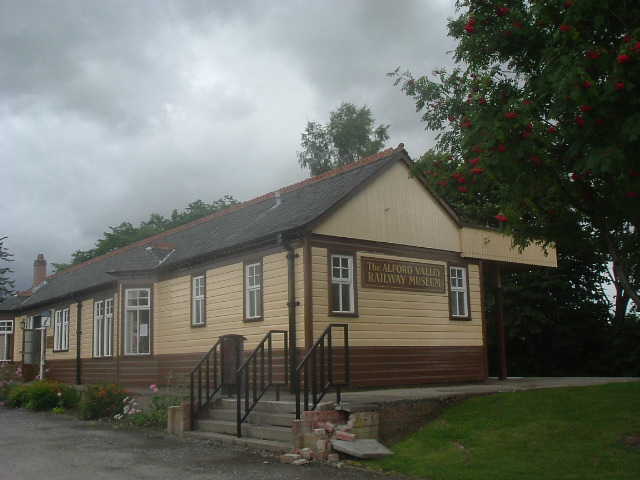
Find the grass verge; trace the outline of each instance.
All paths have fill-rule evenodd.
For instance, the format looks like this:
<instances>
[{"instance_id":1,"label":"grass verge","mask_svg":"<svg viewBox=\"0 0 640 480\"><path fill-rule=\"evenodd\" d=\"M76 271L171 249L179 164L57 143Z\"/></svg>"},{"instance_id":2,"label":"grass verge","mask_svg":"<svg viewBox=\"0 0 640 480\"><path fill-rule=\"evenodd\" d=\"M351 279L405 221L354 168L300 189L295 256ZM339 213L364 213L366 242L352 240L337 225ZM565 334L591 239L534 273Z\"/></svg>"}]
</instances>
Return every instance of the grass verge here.
<instances>
[{"instance_id":1,"label":"grass verge","mask_svg":"<svg viewBox=\"0 0 640 480\"><path fill-rule=\"evenodd\" d=\"M393 446L394 456L367 462L368 467L437 480L499 480L568 479L616 480L640 478L640 382L586 387L559 388L499 394L476 398L451 407L440 417L409 438Z\"/></svg>"}]
</instances>

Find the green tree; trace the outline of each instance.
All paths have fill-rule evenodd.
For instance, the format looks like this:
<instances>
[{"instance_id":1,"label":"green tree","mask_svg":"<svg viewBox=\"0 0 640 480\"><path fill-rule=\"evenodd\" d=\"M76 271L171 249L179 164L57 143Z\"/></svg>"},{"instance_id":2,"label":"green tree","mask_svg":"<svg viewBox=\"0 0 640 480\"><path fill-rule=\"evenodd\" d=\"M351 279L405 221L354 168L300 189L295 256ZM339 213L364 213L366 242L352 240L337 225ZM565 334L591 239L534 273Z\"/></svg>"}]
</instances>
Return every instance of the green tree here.
<instances>
[{"instance_id":1,"label":"green tree","mask_svg":"<svg viewBox=\"0 0 640 480\"><path fill-rule=\"evenodd\" d=\"M391 74L414 101L429 129L440 131L436 147L421 157L416 170L427 175L433 188L442 195L458 194L483 197L496 203L491 223L512 234L519 245L526 245L533 239L570 246L575 241L585 242L595 251L607 255L613 266L615 281L621 292L638 305L640 253L640 123L640 2L612 0L557 1L553 0L515 0L500 2L485 0L458 0L458 17L449 22L449 35L459 41L453 57L459 66L450 73L440 69L431 76L414 77L408 72Z\"/></svg>"},{"instance_id":2,"label":"green tree","mask_svg":"<svg viewBox=\"0 0 640 480\"><path fill-rule=\"evenodd\" d=\"M8 267L2 266L0 269L0 303L11 296L13 294L14 282L8 278L7 274L12 273L12 270ZM4 246L4 240L8 237L0 237L0 262L8 262L13 261L12 256Z\"/></svg>"},{"instance_id":3,"label":"green tree","mask_svg":"<svg viewBox=\"0 0 640 480\"><path fill-rule=\"evenodd\" d=\"M301 145L303 149L297 153L299 163L302 168L309 168L311 176L315 176L374 154L383 148L385 141L389 139L388 131L389 125L374 126L375 120L369 107L363 106L359 108L352 103L344 102L335 110L330 113L330 120L325 126L315 122L308 122L305 132L301 136Z\"/></svg>"},{"instance_id":4,"label":"green tree","mask_svg":"<svg viewBox=\"0 0 640 480\"><path fill-rule=\"evenodd\" d=\"M183 212L173 211L170 220L157 213L152 213L147 221L141 221L139 228L128 222L124 222L116 227L109 227L110 231L103 233L103 237L96 242L95 248L87 250L78 250L72 254L72 261L66 264L58 263L52 263L57 272L92 259L163 232L167 231L203 217L221 211L238 203L232 196L227 195L209 204L200 200L190 203Z\"/></svg>"}]
</instances>

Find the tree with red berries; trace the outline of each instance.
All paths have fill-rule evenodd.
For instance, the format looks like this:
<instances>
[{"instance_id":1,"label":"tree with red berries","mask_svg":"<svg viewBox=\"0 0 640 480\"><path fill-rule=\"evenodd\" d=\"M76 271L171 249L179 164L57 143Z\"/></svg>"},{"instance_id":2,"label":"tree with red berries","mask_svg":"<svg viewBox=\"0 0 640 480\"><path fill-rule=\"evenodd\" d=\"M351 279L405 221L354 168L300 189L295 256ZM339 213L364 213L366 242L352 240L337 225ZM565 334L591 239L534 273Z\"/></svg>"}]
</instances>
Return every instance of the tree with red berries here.
<instances>
[{"instance_id":1,"label":"tree with red berries","mask_svg":"<svg viewBox=\"0 0 640 480\"><path fill-rule=\"evenodd\" d=\"M640 140L640 3L627 0L515 0L511 1L459 0L457 6L458 17L449 22L449 34L459 42L453 57L458 66L450 73L440 69L431 76L414 77L411 73L397 70L391 74L414 101L429 129L438 131L437 145L418 161L415 173L427 176L435 191L446 198L461 196L495 206L491 223L510 233L521 247L538 238L545 245L572 242L586 242L596 251L606 255L612 264L618 294L640 305Z\"/></svg>"}]
</instances>

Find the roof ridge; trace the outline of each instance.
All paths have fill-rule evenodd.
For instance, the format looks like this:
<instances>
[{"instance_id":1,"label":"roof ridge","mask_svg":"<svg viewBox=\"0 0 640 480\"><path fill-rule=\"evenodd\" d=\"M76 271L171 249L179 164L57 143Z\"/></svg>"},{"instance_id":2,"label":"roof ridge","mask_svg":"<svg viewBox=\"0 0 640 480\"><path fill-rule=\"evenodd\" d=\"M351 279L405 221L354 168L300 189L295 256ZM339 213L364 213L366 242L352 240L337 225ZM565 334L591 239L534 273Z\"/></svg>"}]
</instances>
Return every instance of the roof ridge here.
<instances>
[{"instance_id":1,"label":"roof ridge","mask_svg":"<svg viewBox=\"0 0 640 480\"><path fill-rule=\"evenodd\" d=\"M104 254L50 275L45 278L45 281L78 269L101 261L131 250L140 246L165 238L170 235L180 232L223 216L271 198L275 197L276 192L288 192L331 178L340 174L363 166L389 156L404 149L404 144L400 143L397 148L389 148L372 155L343 166L285 187L237 204L201 218L192 221L188 223L146 238Z\"/></svg>"},{"instance_id":2,"label":"roof ridge","mask_svg":"<svg viewBox=\"0 0 640 480\"><path fill-rule=\"evenodd\" d=\"M330 178L345 172L368 164L389 156L404 148L404 144L400 143L397 148L389 148L367 157L318 175L285 187L279 190L281 192L289 192L305 186L311 184Z\"/></svg>"}]
</instances>

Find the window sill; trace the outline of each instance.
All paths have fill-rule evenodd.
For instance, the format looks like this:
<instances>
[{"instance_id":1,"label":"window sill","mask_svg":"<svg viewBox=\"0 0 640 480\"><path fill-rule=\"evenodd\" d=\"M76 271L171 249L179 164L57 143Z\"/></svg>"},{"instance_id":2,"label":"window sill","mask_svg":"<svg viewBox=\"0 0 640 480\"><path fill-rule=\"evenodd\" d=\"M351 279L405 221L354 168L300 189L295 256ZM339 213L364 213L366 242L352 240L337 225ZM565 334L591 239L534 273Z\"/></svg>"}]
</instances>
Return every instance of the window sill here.
<instances>
[{"instance_id":1,"label":"window sill","mask_svg":"<svg viewBox=\"0 0 640 480\"><path fill-rule=\"evenodd\" d=\"M203 328L207 326L207 324L206 323L202 323L200 324L190 324L190 328L198 329L199 328Z\"/></svg>"},{"instance_id":2,"label":"window sill","mask_svg":"<svg viewBox=\"0 0 640 480\"><path fill-rule=\"evenodd\" d=\"M452 321L472 321L472 318L468 316L463 317L461 316L451 316L450 319Z\"/></svg>"},{"instance_id":3,"label":"window sill","mask_svg":"<svg viewBox=\"0 0 640 480\"><path fill-rule=\"evenodd\" d=\"M350 313L346 312L329 312L328 316L331 317L355 318L359 317L359 314L355 312Z\"/></svg>"},{"instance_id":4,"label":"window sill","mask_svg":"<svg viewBox=\"0 0 640 480\"><path fill-rule=\"evenodd\" d=\"M264 321L264 317L259 317L245 318L241 321L243 321L243 323L251 323Z\"/></svg>"}]
</instances>

